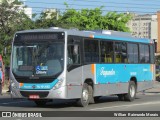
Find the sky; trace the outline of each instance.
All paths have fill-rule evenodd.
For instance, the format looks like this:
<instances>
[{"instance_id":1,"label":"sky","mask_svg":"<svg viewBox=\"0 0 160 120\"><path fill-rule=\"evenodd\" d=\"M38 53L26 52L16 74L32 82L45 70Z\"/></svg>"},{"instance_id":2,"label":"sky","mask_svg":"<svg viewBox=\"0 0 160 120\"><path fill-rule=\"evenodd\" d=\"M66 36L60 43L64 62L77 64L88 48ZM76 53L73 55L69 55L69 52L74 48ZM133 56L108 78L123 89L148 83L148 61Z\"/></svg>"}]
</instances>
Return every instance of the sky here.
<instances>
[{"instance_id":1,"label":"sky","mask_svg":"<svg viewBox=\"0 0 160 120\"><path fill-rule=\"evenodd\" d=\"M158 11L160 10L160 0L25 0L25 4L26 5L32 8L34 14L35 13L40 14L44 9L51 8L55 8L62 12L66 9L66 6L64 5L65 1L69 6L69 8L73 8L78 10L84 8L86 8L93 9L97 7L104 6L102 10L103 10L104 14L105 13L109 11L126 12L133 12L139 14L154 14ZM23 1L24 1L24 0L20 0Z\"/></svg>"}]
</instances>

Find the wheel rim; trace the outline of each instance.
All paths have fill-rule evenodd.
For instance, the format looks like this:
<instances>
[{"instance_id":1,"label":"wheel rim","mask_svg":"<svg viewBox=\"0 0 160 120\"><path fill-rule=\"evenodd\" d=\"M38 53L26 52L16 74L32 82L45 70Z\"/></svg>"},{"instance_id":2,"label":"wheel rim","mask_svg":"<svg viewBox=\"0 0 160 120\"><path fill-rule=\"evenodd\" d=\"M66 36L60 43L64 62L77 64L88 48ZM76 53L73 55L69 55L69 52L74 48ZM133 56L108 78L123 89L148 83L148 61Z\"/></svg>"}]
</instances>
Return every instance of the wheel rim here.
<instances>
[{"instance_id":1,"label":"wheel rim","mask_svg":"<svg viewBox=\"0 0 160 120\"><path fill-rule=\"evenodd\" d=\"M131 85L130 88L130 96L133 98L135 95L135 89L134 85Z\"/></svg>"},{"instance_id":2,"label":"wheel rim","mask_svg":"<svg viewBox=\"0 0 160 120\"><path fill-rule=\"evenodd\" d=\"M88 90L83 90L83 94L82 95L84 103L85 102L87 102L89 97Z\"/></svg>"}]
</instances>

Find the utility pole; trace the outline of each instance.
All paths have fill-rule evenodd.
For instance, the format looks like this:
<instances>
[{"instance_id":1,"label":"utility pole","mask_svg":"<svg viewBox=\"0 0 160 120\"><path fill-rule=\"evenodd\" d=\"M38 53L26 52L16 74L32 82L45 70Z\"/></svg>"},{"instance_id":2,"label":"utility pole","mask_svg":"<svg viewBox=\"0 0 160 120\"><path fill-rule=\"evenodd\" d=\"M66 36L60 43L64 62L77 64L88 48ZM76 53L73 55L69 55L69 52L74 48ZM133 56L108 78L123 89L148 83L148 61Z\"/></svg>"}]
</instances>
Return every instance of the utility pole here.
<instances>
[{"instance_id":1,"label":"utility pole","mask_svg":"<svg viewBox=\"0 0 160 120\"><path fill-rule=\"evenodd\" d=\"M60 19L59 18L59 11L60 10L56 9L56 20Z\"/></svg>"}]
</instances>

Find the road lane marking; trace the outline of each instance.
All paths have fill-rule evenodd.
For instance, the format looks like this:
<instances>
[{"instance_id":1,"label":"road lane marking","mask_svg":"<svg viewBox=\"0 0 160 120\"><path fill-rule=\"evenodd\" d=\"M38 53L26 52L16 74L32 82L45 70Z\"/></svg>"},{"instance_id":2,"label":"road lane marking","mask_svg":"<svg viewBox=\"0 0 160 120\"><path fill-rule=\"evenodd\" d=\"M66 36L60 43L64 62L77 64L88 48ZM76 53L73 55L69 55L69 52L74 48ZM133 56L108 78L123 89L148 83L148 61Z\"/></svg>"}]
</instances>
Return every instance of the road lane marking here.
<instances>
[{"instance_id":1,"label":"road lane marking","mask_svg":"<svg viewBox=\"0 0 160 120\"><path fill-rule=\"evenodd\" d=\"M160 104L160 102L159 101L155 102L149 102L137 104L126 105L114 106L108 107L94 108L89 110L94 110L92 111L97 110L108 109L111 108L109 109L114 108L127 107L130 107L142 105L146 105L150 104L148 105L155 104Z\"/></svg>"},{"instance_id":2,"label":"road lane marking","mask_svg":"<svg viewBox=\"0 0 160 120\"><path fill-rule=\"evenodd\" d=\"M29 101L16 101L18 102L13 102L1 103L0 104L6 105L9 104L13 104L23 102L31 102Z\"/></svg>"}]
</instances>

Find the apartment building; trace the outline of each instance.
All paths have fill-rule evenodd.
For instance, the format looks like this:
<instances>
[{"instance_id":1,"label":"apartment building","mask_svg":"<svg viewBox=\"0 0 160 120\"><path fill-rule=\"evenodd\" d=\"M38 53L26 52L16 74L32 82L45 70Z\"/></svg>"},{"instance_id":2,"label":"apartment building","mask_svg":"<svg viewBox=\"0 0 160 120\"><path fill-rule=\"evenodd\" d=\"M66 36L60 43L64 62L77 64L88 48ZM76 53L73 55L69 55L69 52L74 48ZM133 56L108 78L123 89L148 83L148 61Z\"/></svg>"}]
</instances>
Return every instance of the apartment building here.
<instances>
[{"instance_id":1,"label":"apartment building","mask_svg":"<svg viewBox=\"0 0 160 120\"><path fill-rule=\"evenodd\" d=\"M58 10L54 8L49 8L51 9L46 9L42 12L46 13L46 15L45 19L47 19L56 18L58 21L59 11Z\"/></svg>"},{"instance_id":2,"label":"apartment building","mask_svg":"<svg viewBox=\"0 0 160 120\"><path fill-rule=\"evenodd\" d=\"M157 31L160 31L160 13L158 17L158 12L156 15L156 13L154 14L143 14L145 15L132 14L132 20L128 22L127 26L130 28L132 35L132 36L137 37L144 38L148 38L154 40L155 44L156 52L156 54L159 54L160 52L160 32ZM158 26L159 24L159 28Z\"/></svg>"}]
</instances>

